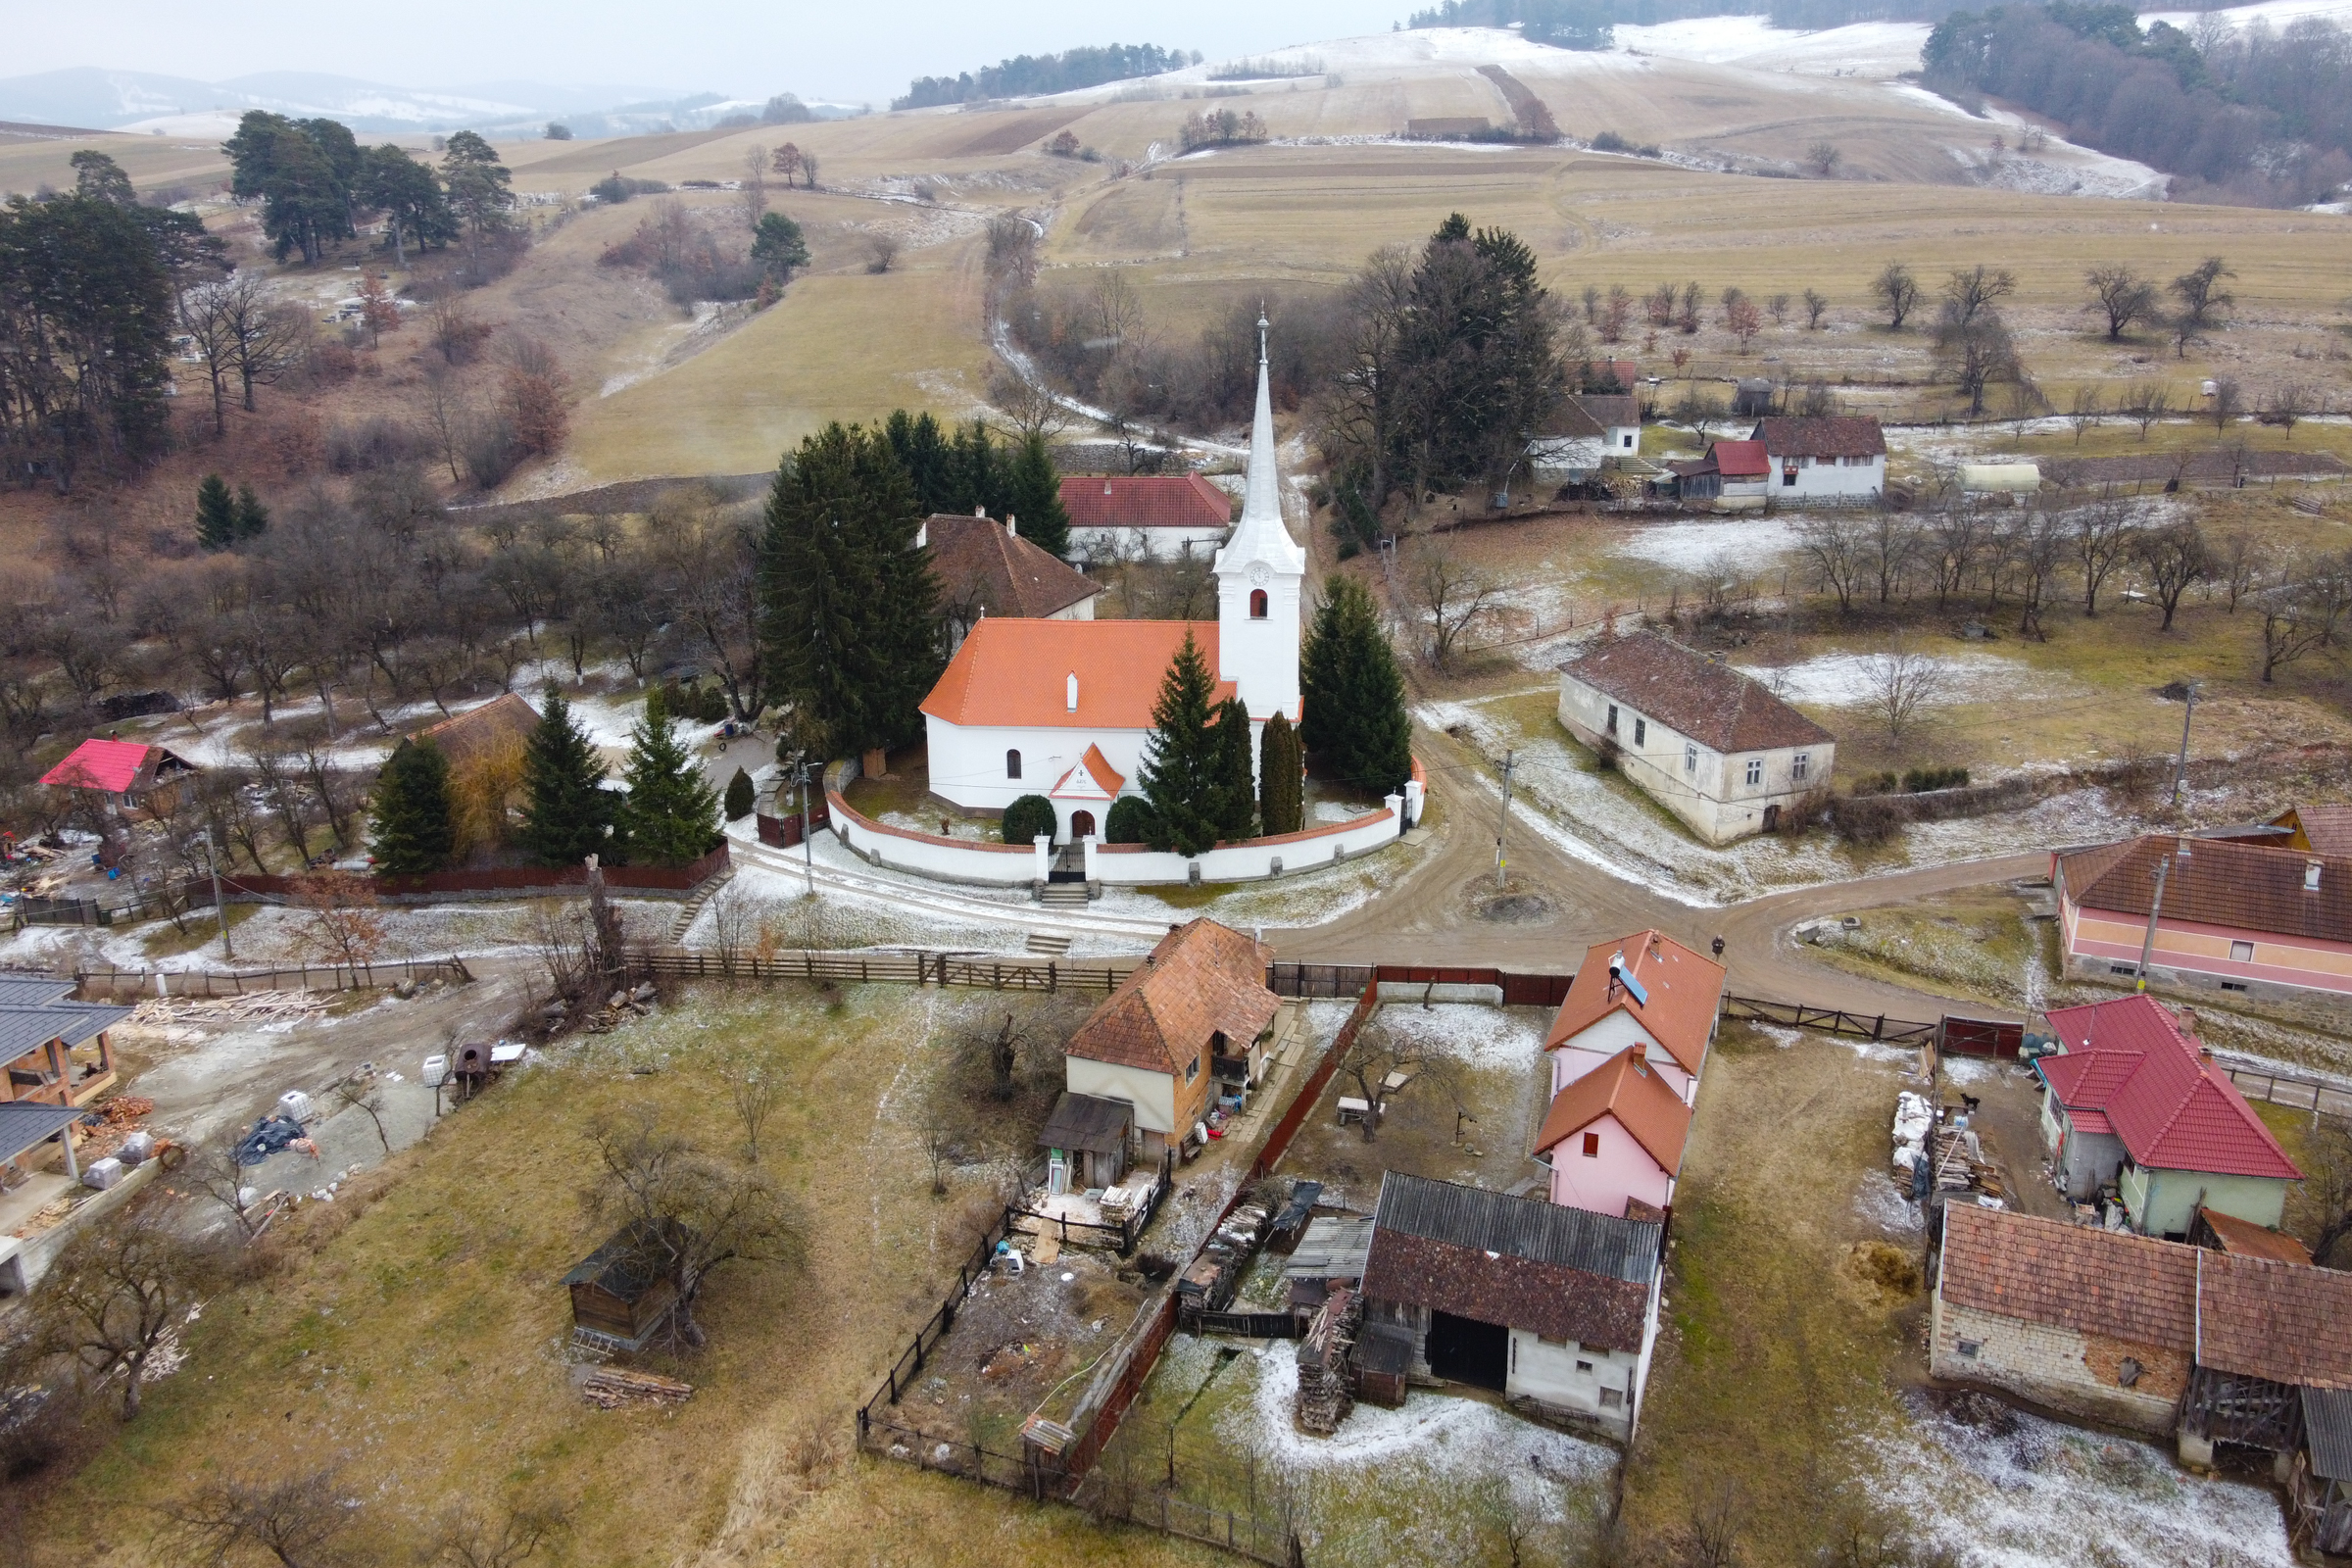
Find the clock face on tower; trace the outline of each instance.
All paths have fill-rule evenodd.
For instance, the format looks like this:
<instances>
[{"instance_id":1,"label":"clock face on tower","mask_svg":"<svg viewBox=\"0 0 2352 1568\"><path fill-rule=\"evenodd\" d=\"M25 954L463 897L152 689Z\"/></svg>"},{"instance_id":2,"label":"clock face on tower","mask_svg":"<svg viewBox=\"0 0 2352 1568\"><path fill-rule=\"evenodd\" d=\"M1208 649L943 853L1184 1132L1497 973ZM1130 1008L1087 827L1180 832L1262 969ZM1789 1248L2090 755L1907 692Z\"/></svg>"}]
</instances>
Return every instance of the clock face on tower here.
<instances>
[{"instance_id":1,"label":"clock face on tower","mask_svg":"<svg viewBox=\"0 0 2352 1568\"><path fill-rule=\"evenodd\" d=\"M1263 562L1250 564L1247 573L1249 581L1254 586L1262 586L1270 582L1272 574L1270 567Z\"/></svg>"}]
</instances>

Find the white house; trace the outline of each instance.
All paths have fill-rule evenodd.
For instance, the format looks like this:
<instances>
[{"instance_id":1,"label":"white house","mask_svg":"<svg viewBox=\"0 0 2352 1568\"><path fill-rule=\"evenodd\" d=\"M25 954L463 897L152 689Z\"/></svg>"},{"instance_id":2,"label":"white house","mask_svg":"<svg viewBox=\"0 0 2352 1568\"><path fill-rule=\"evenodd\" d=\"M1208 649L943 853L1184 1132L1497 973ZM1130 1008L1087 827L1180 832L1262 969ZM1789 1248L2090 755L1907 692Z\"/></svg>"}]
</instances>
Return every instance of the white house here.
<instances>
[{"instance_id":1,"label":"white house","mask_svg":"<svg viewBox=\"0 0 2352 1568\"><path fill-rule=\"evenodd\" d=\"M1580 742L1613 756L1622 772L1713 846L1778 828L1783 809L1828 785L1835 761L1835 737L1771 693L1757 681L1723 663L1653 632L1597 638L1562 667L1557 716Z\"/></svg>"},{"instance_id":2,"label":"white house","mask_svg":"<svg viewBox=\"0 0 2352 1568\"><path fill-rule=\"evenodd\" d=\"M1692 1104L1717 1027L1726 969L1719 963L1655 930L1643 930L1589 948L1546 1036L1544 1049L1551 1058L1551 1091L1555 1096L1629 1051L1687 1105Z\"/></svg>"},{"instance_id":3,"label":"white house","mask_svg":"<svg viewBox=\"0 0 2352 1568\"><path fill-rule=\"evenodd\" d=\"M1886 447L1878 419L1868 416L1841 416L1813 417L1767 417L1759 420L1750 438L1763 442L1773 470L1769 491L1775 503L1876 501L1885 491Z\"/></svg>"},{"instance_id":4,"label":"white house","mask_svg":"<svg viewBox=\"0 0 2352 1568\"><path fill-rule=\"evenodd\" d=\"M1189 633L1218 678L1217 699L1238 696L1250 710L1253 757L1263 723L1279 710L1295 723L1300 716L1299 659L1305 555L1283 523L1261 321L1261 360L1243 516L1213 560L1219 600L1216 621L1018 619L989 615L972 626L920 709L925 715L931 792L966 809L1000 811L1022 795L1044 794L1055 803L1058 841L1075 843L1105 828L1109 803L1136 787L1161 678Z\"/></svg>"},{"instance_id":5,"label":"white house","mask_svg":"<svg viewBox=\"0 0 2352 1568\"><path fill-rule=\"evenodd\" d=\"M1641 434L1638 399L1630 395L1587 394L1566 398L1559 411L1524 450L1536 488L1583 483L1611 460L1629 460L1639 457Z\"/></svg>"},{"instance_id":6,"label":"white house","mask_svg":"<svg viewBox=\"0 0 2352 1568\"><path fill-rule=\"evenodd\" d=\"M1059 495L1069 522L1069 548L1073 559L1096 564L1122 559L1175 559L1211 551L1223 544L1234 525L1231 497L1204 477L1190 473L1181 475L1069 476L1060 480Z\"/></svg>"}]
</instances>

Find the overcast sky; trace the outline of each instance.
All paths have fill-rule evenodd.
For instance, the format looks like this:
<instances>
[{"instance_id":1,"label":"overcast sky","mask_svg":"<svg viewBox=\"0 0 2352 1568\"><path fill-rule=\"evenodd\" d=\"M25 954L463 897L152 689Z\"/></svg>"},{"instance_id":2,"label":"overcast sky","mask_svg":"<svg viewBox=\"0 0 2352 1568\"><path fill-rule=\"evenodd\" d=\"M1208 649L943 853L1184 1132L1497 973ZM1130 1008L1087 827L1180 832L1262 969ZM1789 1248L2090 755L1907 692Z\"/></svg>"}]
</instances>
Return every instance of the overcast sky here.
<instances>
[{"instance_id":1,"label":"overcast sky","mask_svg":"<svg viewBox=\"0 0 2352 1568\"><path fill-rule=\"evenodd\" d=\"M74 5L9 0L0 76L82 66L154 72L217 81L260 71L313 70L416 88L510 78L570 83L621 82L760 98L775 92L879 105L918 74L951 74L1014 55L1118 41L1200 50L1212 58L1386 29L1409 11L1412 0L1156 0L1109 6L1067 0L577 0L562 6L514 0L408 0L388 8L318 4L317 0L235 0L218 6L184 0L78 0Z\"/></svg>"}]
</instances>

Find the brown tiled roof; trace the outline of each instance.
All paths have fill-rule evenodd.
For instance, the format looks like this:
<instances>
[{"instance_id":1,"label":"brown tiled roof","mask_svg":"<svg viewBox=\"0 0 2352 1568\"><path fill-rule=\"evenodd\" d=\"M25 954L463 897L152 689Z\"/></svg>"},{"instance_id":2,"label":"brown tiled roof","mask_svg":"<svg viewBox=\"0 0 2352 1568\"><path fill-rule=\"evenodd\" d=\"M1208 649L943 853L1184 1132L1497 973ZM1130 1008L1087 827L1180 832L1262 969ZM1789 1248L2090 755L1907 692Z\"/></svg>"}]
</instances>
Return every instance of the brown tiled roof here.
<instances>
[{"instance_id":1,"label":"brown tiled roof","mask_svg":"<svg viewBox=\"0 0 2352 1568\"><path fill-rule=\"evenodd\" d=\"M1555 1096L1537 1138L1534 1153L1544 1153L1605 1115L1613 1115L1666 1174L1678 1174L1691 1118L1690 1106L1637 1057L1638 1045L1628 1047L1599 1066L1572 1081Z\"/></svg>"},{"instance_id":2,"label":"brown tiled roof","mask_svg":"<svg viewBox=\"0 0 2352 1568\"><path fill-rule=\"evenodd\" d=\"M1760 418L1751 438L1763 441L1775 460L1787 457L1853 457L1884 456L1887 451L1880 422L1875 417L1860 416L1834 416L1817 417L1778 416Z\"/></svg>"},{"instance_id":3,"label":"brown tiled roof","mask_svg":"<svg viewBox=\"0 0 2352 1568\"><path fill-rule=\"evenodd\" d=\"M1657 634L1643 631L1591 643L1578 658L1560 666L1563 673L1717 752L1731 754L1834 743L1834 735L1742 673Z\"/></svg>"},{"instance_id":4,"label":"brown tiled roof","mask_svg":"<svg viewBox=\"0 0 2352 1568\"><path fill-rule=\"evenodd\" d=\"M2150 912L2157 863L2171 855L2161 908L2161 917L2264 933L2352 942L2352 858L2230 840L2146 835L2119 847L2105 846L2059 857L2067 896L2079 906L2143 918ZM2316 859L2322 867L2318 889L2305 890L2306 867Z\"/></svg>"},{"instance_id":5,"label":"brown tiled roof","mask_svg":"<svg viewBox=\"0 0 2352 1568\"><path fill-rule=\"evenodd\" d=\"M942 606L967 624L983 615L1045 618L1100 593L1102 587L1035 543L1018 537L1006 526L984 517L933 514L924 525L933 573L940 585Z\"/></svg>"},{"instance_id":6,"label":"brown tiled roof","mask_svg":"<svg viewBox=\"0 0 2352 1568\"><path fill-rule=\"evenodd\" d=\"M2202 1366L2286 1384L2327 1389L2352 1389L2352 1273L2303 1266L2279 1260L2190 1249L2201 1264L2196 1300L2196 1360Z\"/></svg>"},{"instance_id":7,"label":"brown tiled roof","mask_svg":"<svg viewBox=\"0 0 2352 1568\"><path fill-rule=\"evenodd\" d=\"M1946 1301L2006 1317L2184 1351L2195 1348L2199 1250L2123 1232L2111 1232L2005 1211L1947 1205L1939 1292Z\"/></svg>"},{"instance_id":8,"label":"brown tiled roof","mask_svg":"<svg viewBox=\"0 0 2352 1568\"><path fill-rule=\"evenodd\" d=\"M1245 1046L1258 1037L1279 1010L1280 1000L1262 984L1271 950L1211 920L1199 917L1162 938L1145 964L1132 971L1067 1042L1066 1055L1178 1075L1197 1057L1205 1071L1213 1035L1222 1033L1231 1046Z\"/></svg>"},{"instance_id":9,"label":"brown tiled roof","mask_svg":"<svg viewBox=\"0 0 2352 1568\"><path fill-rule=\"evenodd\" d=\"M2274 820L2284 825L2291 818L2294 826L2300 829L2306 847L2325 857L2352 857L2352 806L2299 804Z\"/></svg>"},{"instance_id":10,"label":"brown tiled roof","mask_svg":"<svg viewBox=\"0 0 2352 1568\"><path fill-rule=\"evenodd\" d=\"M1637 398L1630 394L1588 394L1575 395L1568 401L1579 406L1585 415L1600 427L1636 427L1641 422Z\"/></svg>"},{"instance_id":11,"label":"brown tiled roof","mask_svg":"<svg viewBox=\"0 0 2352 1568\"><path fill-rule=\"evenodd\" d=\"M510 692L471 710L436 723L418 733L417 739L429 739L440 749L454 769L511 744L525 742L540 722L540 715L523 697Z\"/></svg>"},{"instance_id":12,"label":"brown tiled roof","mask_svg":"<svg viewBox=\"0 0 2352 1568\"><path fill-rule=\"evenodd\" d=\"M1059 495L1072 527L1229 527L1233 518L1233 498L1200 474L1118 476L1068 476L1060 480Z\"/></svg>"}]
</instances>

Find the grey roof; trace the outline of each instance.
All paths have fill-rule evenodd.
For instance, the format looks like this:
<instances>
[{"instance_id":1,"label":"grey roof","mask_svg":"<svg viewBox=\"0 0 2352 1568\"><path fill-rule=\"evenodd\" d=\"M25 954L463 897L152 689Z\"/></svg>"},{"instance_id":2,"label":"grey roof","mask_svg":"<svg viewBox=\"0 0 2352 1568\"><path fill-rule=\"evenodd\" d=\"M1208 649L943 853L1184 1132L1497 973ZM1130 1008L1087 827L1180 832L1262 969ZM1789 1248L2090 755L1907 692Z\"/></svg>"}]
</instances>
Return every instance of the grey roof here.
<instances>
[{"instance_id":1,"label":"grey roof","mask_svg":"<svg viewBox=\"0 0 2352 1568\"><path fill-rule=\"evenodd\" d=\"M85 1113L81 1108L27 1102L0 1102L0 1160L13 1159L16 1155L57 1134L59 1130L79 1119Z\"/></svg>"},{"instance_id":2,"label":"grey roof","mask_svg":"<svg viewBox=\"0 0 2352 1568\"><path fill-rule=\"evenodd\" d=\"M1065 1091L1037 1140L1041 1147L1112 1154L1124 1147L1134 1111L1128 1102Z\"/></svg>"},{"instance_id":3,"label":"grey roof","mask_svg":"<svg viewBox=\"0 0 2352 1568\"><path fill-rule=\"evenodd\" d=\"M80 1045L132 1016L134 1008L83 1003L54 1003L30 1005L0 1000L0 1061L11 1060L61 1037L70 1046Z\"/></svg>"},{"instance_id":4,"label":"grey roof","mask_svg":"<svg viewBox=\"0 0 2352 1568\"><path fill-rule=\"evenodd\" d=\"M1284 1264L1283 1273L1286 1278L1361 1279L1371 1245L1374 1222L1371 1218L1344 1216L1319 1216L1310 1221L1298 1247Z\"/></svg>"},{"instance_id":5,"label":"grey roof","mask_svg":"<svg viewBox=\"0 0 2352 1568\"><path fill-rule=\"evenodd\" d=\"M43 975L0 972L0 1004L17 1005L37 1005L68 999L76 988L76 982Z\"/></svg>"},{"instance_id":6,"label":"grey roof","mask_svg":"<svg viewBox=\"0 0 2352 1568\"><path fill-rule=\"evenodd\" d=\"M1378 1228L1489 1252L1507 1254L1642 1285L1649 1283L1657 1270L1661 1226L1499 1193L1392 1171L1385 1174L1374 1222Z\"/></svg>"},{"instance_id":7,"label":"grey roof","mask_svg":"<svg viewBox=\"0 0 2352 1568\"><path fill-rule=\"evenodd\" d=\"M2300 1390L2306 1436L2314 1472L2324 1479L2352 1481L2352 1391L2306 1388Z\"/></svg>"}]
</instances>

